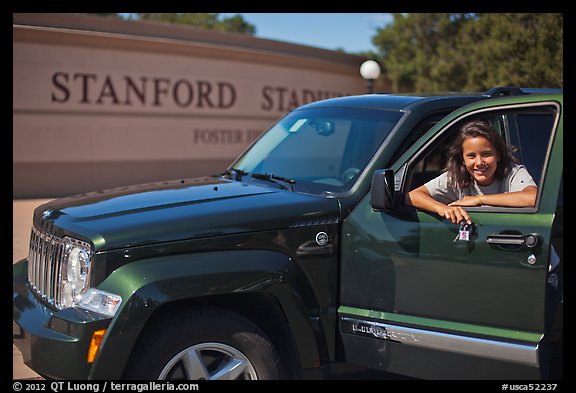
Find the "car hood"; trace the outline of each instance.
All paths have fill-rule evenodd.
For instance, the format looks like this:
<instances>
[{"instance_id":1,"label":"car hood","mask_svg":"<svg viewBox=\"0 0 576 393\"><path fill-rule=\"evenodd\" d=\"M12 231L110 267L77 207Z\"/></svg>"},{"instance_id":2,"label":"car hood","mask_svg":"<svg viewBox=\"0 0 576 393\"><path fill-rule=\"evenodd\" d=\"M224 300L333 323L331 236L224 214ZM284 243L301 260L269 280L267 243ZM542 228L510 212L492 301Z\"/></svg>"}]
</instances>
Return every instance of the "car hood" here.
<instances>
[{"instance_id":1,"label":"car hood","mask_svg":"<svg viewBox=\"0 0 576 393\"><path fill-rule=\"evenodd\" d=\"M321 222L338 222L339 206L337 199L299 193L253 184L249 184L217 178L206 177L137 185L88 193L51 201L37 208L34 217L35 225L39 227L51 227L51 231L62 231L61 236L79 235L90 241L98 251L172 241L310 225Z\"/></svg>"}]
</instances>

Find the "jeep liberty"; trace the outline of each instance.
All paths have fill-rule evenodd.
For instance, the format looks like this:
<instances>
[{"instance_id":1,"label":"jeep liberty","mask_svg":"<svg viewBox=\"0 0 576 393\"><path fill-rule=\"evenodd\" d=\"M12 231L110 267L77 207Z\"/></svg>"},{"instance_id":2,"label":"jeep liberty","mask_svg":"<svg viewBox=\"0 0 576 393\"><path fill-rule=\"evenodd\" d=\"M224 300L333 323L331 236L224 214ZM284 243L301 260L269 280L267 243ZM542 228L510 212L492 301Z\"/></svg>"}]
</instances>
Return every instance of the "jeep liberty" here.
<instances>
[{"instance_id":1,"label":"jeep liberty","mask_svg":"<svg viewBox=\"0 0 576 393\"><path fill-rule=\"evenodd\" d=\"M502 87L483 92L426 96L373 94L329 99L304 105L285 115L248 148L224 173L208 177L157 182L91 192L50 201L35 210L28 257L13 265L13 340L22 353L25 364L47 379L278 379L307 378L307 372L345 363L421 379L561 379L563 220L563 93L555 89L523 89ZM403 204L406 193L443 172L449 139L464 122L477 119L488 121L517 150L517 160L526 166L539 187L534 208L480 207L467 208L473 222L468 241L454 240L459 227L433 214Z\"/></svg>"}]
</instances>

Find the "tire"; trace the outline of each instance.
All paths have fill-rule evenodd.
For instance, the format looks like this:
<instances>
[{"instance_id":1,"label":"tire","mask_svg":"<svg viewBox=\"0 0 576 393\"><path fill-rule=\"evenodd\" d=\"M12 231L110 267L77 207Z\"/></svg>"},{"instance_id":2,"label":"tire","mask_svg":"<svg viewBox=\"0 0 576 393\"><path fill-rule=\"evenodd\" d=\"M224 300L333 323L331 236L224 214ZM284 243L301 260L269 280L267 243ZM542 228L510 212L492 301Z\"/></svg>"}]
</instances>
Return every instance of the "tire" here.
<instances>
[{"instance_id":1,"label":"tire","mask_svg":"<svg viewBox=\"0 0 576 393\"><path fill-rule=\"evenodd\" d=\"M213 308L202 308L184 312L172 312L155 319L144 331L140 337L124 374L126 379L209 380L226 379L249 380L273 380L282 378L279 356L267 336L254 324L238 314L226 310Z\"/></svg>"}]
</instances>

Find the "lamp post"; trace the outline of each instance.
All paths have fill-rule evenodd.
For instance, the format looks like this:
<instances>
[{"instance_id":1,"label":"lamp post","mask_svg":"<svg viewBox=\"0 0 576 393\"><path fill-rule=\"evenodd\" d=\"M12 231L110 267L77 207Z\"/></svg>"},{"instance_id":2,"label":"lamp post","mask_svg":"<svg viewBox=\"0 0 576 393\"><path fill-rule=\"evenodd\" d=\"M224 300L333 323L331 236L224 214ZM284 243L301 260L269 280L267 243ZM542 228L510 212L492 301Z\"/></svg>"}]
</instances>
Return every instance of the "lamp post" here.
<instances>
[{"instance_id":1,"label":"lamp post","mask_svg":"<svg viewBox=\"0 0 576 393\"><path fill-rule=\"evenodd\" d=\"M372 60L368 60L361 64L360 73L363 78L367 81L368 91L369 95L373 93L373 88L374 80L380 76L381 70L379 65L376 61Z\"/></svg>"}]
</instances>

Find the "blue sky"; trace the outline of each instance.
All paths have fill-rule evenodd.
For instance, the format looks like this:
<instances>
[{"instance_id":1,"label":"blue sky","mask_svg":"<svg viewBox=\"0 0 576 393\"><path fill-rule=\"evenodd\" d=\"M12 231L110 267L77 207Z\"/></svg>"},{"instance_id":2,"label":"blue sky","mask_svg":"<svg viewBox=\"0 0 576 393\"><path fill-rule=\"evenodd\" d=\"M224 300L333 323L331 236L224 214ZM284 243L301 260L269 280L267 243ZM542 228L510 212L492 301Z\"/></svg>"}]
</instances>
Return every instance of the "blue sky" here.
<instances>
[{"instance_id":1,"label":"blue sky","mask_svg":"<svg viewBox=\"0 0 576 393\"><path fill-rule=\"evenodd\" d=\"M391 14L382 13L221 13L220 16L228 17L239 14L249 23L253 24L256 28L256 37L264 38L334 50L343 48L346 52L355 53L376 49L371 40L376 34L377 28L384 26L392 20Z\"/></svg>"}]
</instances>

